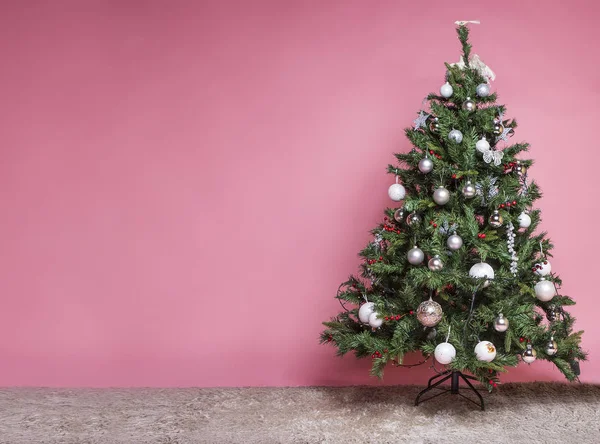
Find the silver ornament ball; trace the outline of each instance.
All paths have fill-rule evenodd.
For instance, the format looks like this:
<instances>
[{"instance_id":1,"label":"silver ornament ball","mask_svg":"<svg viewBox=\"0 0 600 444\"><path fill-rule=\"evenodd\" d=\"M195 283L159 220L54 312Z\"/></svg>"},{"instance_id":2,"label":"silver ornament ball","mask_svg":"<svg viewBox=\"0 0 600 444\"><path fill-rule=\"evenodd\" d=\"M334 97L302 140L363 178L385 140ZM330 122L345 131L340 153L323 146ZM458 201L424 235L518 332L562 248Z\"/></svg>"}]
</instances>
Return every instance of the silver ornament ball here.
<instances>
[{"instance_id":1,"label":"silver ornament ball","mask_svg":"<svg viewBox=\"0 0 600 444\"><path fill-rule=\"evenodd\" d=\"M448 135L449 140L450 140L456 143L461 143L463 139L463 134L458 130L454 129L450 131Z\"/></svg>"},{"instance_id":2,"label":"silver ornament ball","mask_svg":"<svg viewBox=\"0 0 600 444\"><path fill-rule=\"evenodd\" d=\"M550 340L546 345L546 350L545 350L547 355L552 356L556 354L558 350L556 341L555 341L553 337L552 336Z\"/></svg>"},{"instance_id":3,"label":"silver ornament ball","mask_svg":"<svg viewBox=\"0 0 600 444\"><path fill-rule=\"evenodd\" d=\"M433 161L429 158L427 157L420 160L418 166L419 170L423 173L428 173L432 171L433 169Z\"/></svg>"},{"instance_id":4,"label":"silver ornament ball","mask_svg":"<svg viewBox=\"0 0 600 444\"><path fill-rule=\"evenodd\" d=\"M394 213L394 219L396 222L401 223L403 222L405 213L403 208L398 208Z\"/></svg>"},{"instance_id":5,"label":"silver ornament ball","mask_svg":"<svg viewBox=\"0 0 600 444\"><path fill-rule=\"evenodd\" d=\"M470 99L470 97L467 97L465 101L464 101L462 105L462 109L465 110L469 112L471 112L475 111L476 107L476 106L475 102Z\"/></svg>"},{"instance_id":6,"label":"silver ornament ball","mask_svg":"<svg viewBox=\"0 0 600 444\"><path fill-rule=\"evenodd\" d=\"M461 248L463 244L463 240L462 239L459 235L455 234L454 234L449 237L447 241L447 245L450 250L457 250Z\"/></svg>"},{"instance_id":7,"label":"silver ornament ball","mask_svg":"<svg viewBox=\"0 0 600 444\"><path fill-rule=\"evenodd\" d=\"M414 213L410 213L407 217L406 222L409 226L417 226L422 222L422 218L419 214L412 212Z\"/></svg>"},{"instance_id":8,"label":"silver ornament ball","mask_svg":"<svg viewBox=\"0 0 600 444\"><path fill-rule=\"evenodd\" d=\"M435 257L431 258L428 262L428 268L433 271L439 271L443 269L444 265L442 261L439 256L436 255Z\"/></svg>"},{"instance_id":9,"label":"silver ornament ball","mask_svg":"<svg viewBox=\"0 0 600 444\"><path fill-rule=\"evenodd\" d=\"M509 325L509 320L504 317L502 313L500 313L494 322L494 329L499 332L504 332L508 329Z\"/></svg>"},{"instance_id":10,"label":"silver ornament ball","mask_svg":"<svg viewBox=\"0 0 600 444\"><path fill-rule=\"evenodd\" d=\"M536 360L537 353L533 348L531 344L527 344L527 348L523 351L522 356L523 361L529 364L530 364Z\"/></svg>"},{"instance_id":11,"label":"silver ornament ball","mask_svg":"<svg viewBox=\"0 0 600 444\"><path fill-rule=\"evenodd\" d=\"M464 197L469 199L474 197L476 194L476 190L475 186L470 182L472 181L467 181L465 185L464 185L462 189L462 193Z\"/></svg>"},{"instance_id":12,"label":"silver ornament ball","mask_svg":"<svg viewBox=\"0 0 600 444\"><path fill-rule=\"evenodd\" d=\"M440 205L444 205L448 203L450 199L450 193L447 189L443 187L439 187L434 191L433 198L436 204Z\"/></svg>"},{"instance_id":13,"label":"silver ornament ball","mask_svg":"<svg viewBox=\"0 0 600 444\"><path fill-rule=\"evenodd\" d=\"M417 265L422 263L424 259L424 254L422 250L416 246L409 250L407 254L407 259L409 263L413 265Z\"/></svg>"},{"instance_id":14,"label":"silver ornament ball","mask_svg":"<svg viewBox=\"0 0 600 444\"><path fill-rule=\"evenodd\" d=\"M488 84L484 83L480 84L479 84L476 89L476 94L480 97L486 97L490 95L490 88Z\"/></svg>"},{"instance_id":15,"label":"silver ornament ball","mask_svg":"<svg viewBox=\"0 0 600 444\"><path fill-rule=\"evenodd\" d=\"M503 223L503 219L502 217L497 210L495 210L488 220L488 222L493 228L497 228L501 227Z\"/></svg>"},{"instance_id":16,"label":"silver ornament ball","mask_svg":"<svg viewBox=\"0 0 600 444\"><path fill-rule=\"evenodd\" d=\"M427 327L432 327L438 324L441 320L443 315L443 311L441 305L431 299L427 300L429 301L424 301L418 306L416 316L419 322L423 325Z\"/></svg>"}]
</instances>

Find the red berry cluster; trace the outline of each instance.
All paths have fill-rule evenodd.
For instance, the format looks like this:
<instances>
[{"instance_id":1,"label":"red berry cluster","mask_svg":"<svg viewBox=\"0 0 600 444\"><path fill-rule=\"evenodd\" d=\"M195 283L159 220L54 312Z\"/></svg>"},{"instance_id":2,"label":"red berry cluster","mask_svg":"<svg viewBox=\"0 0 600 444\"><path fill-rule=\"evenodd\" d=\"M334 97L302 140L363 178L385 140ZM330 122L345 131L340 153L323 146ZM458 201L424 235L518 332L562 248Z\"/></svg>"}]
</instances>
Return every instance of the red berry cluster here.
<instances>
[{"instance_id":1,"label":"red berry cluster","mask_svg":"<svg viewBox=\"0 0 600 444\"><path fill-rule=\"evenodd\" d=\"M429 151L430 155L431 155L435 156L437 159L441 159L442 157L441 155L437 154L432 150Z\"/></svg>"},{"instance_id":2,"label":"red berry cluster","mask_svg":"<svg viewBox=\"0 0 600 444\"><path fill-rule=\"evenodd\" d=\"M430 225L434 226L433 227L433 228L437 228L438 225L432 220L430 221Z\"/></svg>"},{"instance_id":3,"label":"red berry cluster","mask_svg":"<svg viewBox=\"0 0 600 444\"><path fill-rule=\"evenodd\" d=\"M504 203L502 203L497 207L500 209L509 208L512 206L516 206L517 204L517 203L514 199L512 202L508 201Z\"/></svg>"},{"instance_id":4,"label":"red berry cluster","mask_svg":"<svg viewBox=\"0 0 600 444\"><path fill-rule=\"evenodd\" d=\"M477 236L479 237L477 238L484 239L486 238L486 234L484 233L479 233Z\"/></svg>"},{"instance_id":5,"label":"red berry cluster","mask_svg":"<svg viewBox=\"0 0 600 444\"><path fill-rule=\"evenodd\" d=\"M331 342L333 339L332 335L329 335L327 339L328 342Z\"/></svg>"},{"instance_id":6,"label":"red berry cluster","mask_svg":"<svg viewBox=\"0 0 600 444\"><path fill-rule=\"evenodd\" d=\"M385 231L392 232L399 234L401 233L400 229L398 229L387 224L388 219L387 215L385 218L384 216L384 223L385 221L383 228Z\"/></svg>"},{"instance_id":7,"label":"red berry cluster","mask_svg":"<svg viewBox=\"0 0 600 444\"><path fill-rule=\"evenodd\" d=\"M389 315L391 316L386 316L385 315L384 320L389 321L399 320L405 315ZM411 315L414 313L413 310L410 310L409 313Z\"/></svg>"},{"instance_id":8,"label":"red berry cluster","mask_svg":"<svg viewBox=\"0 0 600 444\"><path fill-rule=\"evenodd\" d=\"M494 388L497 387L497 383L496 383L492 380L487 381L490 382L488 383L494 387Z\"/></svg>"},{"instance_id":9,"label":"red berry cluster","mask_svg":"<svg viewBox=\"0 0 600 444\"><path fill-rule=\"evenodd\" d=\"M541 270L543 268L541 264L537 263L533 268L532 266L532 271L535 272L538 270ZM546 265L548 264L548 261L543 261L543 264Z\"/></svg>"},{"instance_id":10,"label":"red berry cluster","mask_svg":"<svg viewBox=\"0 0 600 444\"><path fill-rule=\"evenodd\" d=\"M452 284L448 284L443 287L444 290L450 292L454 290L454 286Z\"/></svg>"},{"instance_id":11,"label":"red berry cluster","mask_svg":"<svg viewBox=\"0 0 600 444\"><path fill-rule=\"evenodd\" d=\"M373 359L382 357L382 354L378 351L377 351L373 353L372 356Z\"/></svg>"},{"instance_id":12,"label":"red berry cluster","mask_svg":"<svg viewBox=\"0 0 600 444\"><path fill-rule=\"evenodd\" d=\"M383 258L381 255L378 260L375 259L371 259L367 260L367 263L370 265L375 264L377 262L383 262Z\"/></svg>"},{"instance_id":13,"label":"red berry cluster","mask_svg":"<svg viewBox=\"0 0 600 444\"><path fill-rule=\"evenodd\" d=\"M518 164L515 162L510 162L508 163L503 165L504 171L505 174L507 172L516 166Z\"/></svg>"}]
</instances>

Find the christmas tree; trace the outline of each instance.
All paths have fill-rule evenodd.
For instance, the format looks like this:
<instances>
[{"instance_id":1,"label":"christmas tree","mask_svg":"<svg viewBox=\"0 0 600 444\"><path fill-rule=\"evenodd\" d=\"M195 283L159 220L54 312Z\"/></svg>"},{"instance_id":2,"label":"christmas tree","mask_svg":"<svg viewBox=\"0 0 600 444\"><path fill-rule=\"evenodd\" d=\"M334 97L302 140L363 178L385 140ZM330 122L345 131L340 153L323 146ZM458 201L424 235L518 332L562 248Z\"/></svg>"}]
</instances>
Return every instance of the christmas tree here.
<instances>
[{"instance_id":1,"label":"christmas tree","mask_svg":"<svg viewBox=\"0 0 600 444\"><path fill-rule=\"evenodd\" d=\"M521 156L528 151L528 143L507 144L517 126L516 120L505 118L506 107L496 103L497 96L489 90L494 74L471 50L466 22L458 22L457 32L462 48L460 62L446 65L446 82L437 94L429 94L424 102L430 111L420 110L413 126L404 131L413 147L410 152L395 154L396 164L387 166L395 181L387 192L397 207L386 209L382 222L371 232L375 239L359 254L363 260L359 276L352 276L340 286L337 296L344 310L328 322L320 338L321 342L336 345L339 356L353 351L357 358L372 358L371 374L382 378L386 364L401 365L407 352L422 352L424 362L432 358L450 370L469 372L490 390L499 382L498 374L522 361L529 365L537 359L550 360L570 382L579 376L579 361L586 357L580 346L582 331L573 332L574 319L564 308L575 303L573 299L561 293L561 280L551 267L549 259L553 245L545 232L536 232L541 213L533 204L542 196L538 184L528 179L527 172L534 162Z\"/></svg>"}]
</instances>

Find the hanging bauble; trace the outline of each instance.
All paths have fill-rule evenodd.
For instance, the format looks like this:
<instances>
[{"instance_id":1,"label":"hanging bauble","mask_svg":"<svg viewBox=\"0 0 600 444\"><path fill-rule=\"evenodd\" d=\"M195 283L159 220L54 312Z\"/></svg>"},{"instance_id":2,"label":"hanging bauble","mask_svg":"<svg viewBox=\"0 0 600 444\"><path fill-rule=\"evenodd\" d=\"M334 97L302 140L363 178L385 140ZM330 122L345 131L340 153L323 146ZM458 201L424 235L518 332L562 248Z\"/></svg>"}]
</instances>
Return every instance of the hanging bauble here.
<instances>
[{"instance_id":1,"label":"hanging bauble","mask_svg":"<svg viewBox=\"0 0 600 444\"><path fill-rule=\"evenodd\" d=\"M465 101L464 101L462 105L462 109L468 111L468 112L472 112L475 111L476 107L476 103L469 97L467 97Z\"/></svg>"},{"instance_id":2,"label":"hanging bauble","mask_svg":"<svg viewBox=\"0 0 600 444\"><path fill-rule=\"evenodd\" d=\"M499 332L505 332L508 328L509 327L509 323L508 319L504 317L502 313L500 313L496 318L494 322L494 329Z\"/></svg>"},{"instance_id":3,"label":"hanging bauble","mask_svg":"<svg viewBox=\"0 0 600 444\"><path fill-rule=\"evenodd\" d=\"M442 186L440 186L434 191L433 198L436 204L440 205L444 205L448 203L450 199L450 193L447 189Z\"/></svg>"},{"instance_id":4,"label":"hanging bauble","mask_svg":"<svg viewBox=\"0 0 600 444\"><path fill-rule=\"evenodd\" d=\"M490 88L488 84L484 83L480 84L479 84L476 89L476 94L480 97L486 97L490 95Z\"/></svg>"},{"instance_id":5,"label":"hanging bauble","mask_svg":"<svg viewBox=\"0 0 600 444\"><path fill-rule=\"evenodd\" d=\"M487 288L490 284L489 280L494 278L494 271L492 267L488 264L484 262L474 264L469 271L469 277L481 279L482 278L486 278L483 284L483 288Z\"/></svg>"},{"instance_id":6,"label":"hanging bauble","mask_svg":"<svg viewBox=\"0 0 600 444\"><path fill-rule=\"evenodd\" d=\"M443 269L444 265L442 261L438 255L435 256L428 261L428 268L433 271L439 271Z\"/></svg>"},{"instance_id":7,"label":"hanging bauble","mask_svg":"<svg viewBox=\"0 0 600 444\"><path fill-rule=\"evenodd\" d=\"M494 345L488 341L480 341L476 346L474 350L476 356L478 360L487 362L491 362L495 358L496 354L496 349Z\"/></svg>"},{"instance_id":8,"label":"hanging bauble","mask_svg":"<svg viewBox=\"0 0 600 444\"><path fill-rule=\"evenodd\" d=\"M493 228L497 228L501 227L503 223L503 219L502 217L496 209L490 217L489 216L488 222Z\"/></svg>"},{"instance_id":9,"label":"hanging bauble","mask_svg":"<svg viewBox=\"0 0 600 444\"><path fill-rule=\"evenodd\" d=\"M514 172L518 173L517 174L517 175L522 176L526 174L527 170L526 166L517 161L517 163L515 167L514 168Z\"/></svg>"},{"instance_id":10,"label":"hanging bauble","mask_svg":"<svg viewBox=\"0 0 600 444\"><path fill-rule=\"evenodd\" d=\"M547 260L542 261L542 262L535 264L534 269L535 267L535 273L539 275L540 276L545 276L551 273L551 265L549 261Z\"/></svg>"},{"instance_id":11,"label":"hanging bauble","mask_svg":"<svg viewBox=\"0 0 600 444\"><path fill-rule=\"evenodd\" d=\"M483 137L477 141L476 144L476 149L480 152L484 152L490 150L490 145L486 138L484 137Z\"/></svg>"},{"instance_id":12,"label":"hanging bauble","mask_svg":"<svg viewBox=\"0 0 600 444\"><path fill-rule=\"evenodd\" d=\"M418 167L421 172L424 173L428 173L432 171L433 167L433 162L430 158L426 157L419 161Z\"/></svg>"},{"instance_id":13,"label":"hanging bauble","mask_svg":"<svg viewBox=\"0 0 600 444\"><path fill-rule=\"evenodd\" d=\"M427 330L426 339L429 340L435 340L435 339L437 335L437 330L434 328L425 328L426 332Z\"/></svg>"},{"instance_id":14,"label":"hanging bauble","mask_svg":"<svg viewBox=\"0 0 600 444\"><path fill-rule=\"evenodd\" d=\"M403 208L399 208L395 210L394 215L394 220L399 223L402 223L404 219L405 212Z\"/></svg>"},{"instance_id":15,"label":"hanging bauble","mask_svg":"<svg viewBox=\"0 0 600 444\"><path fill-rule=\"evenodd\" d=\"M383 319L380 318L378 313L376 312L372 312L369 317L368 321L369 325L373 328L379 328L383 323Z\"/></svg>"},{"instance_id":16,"label":"hanging bauble","mask_svg":"<svg viewBox=\"0 0 600 444\"><path fill-rule=\"evenodd\" d=\"M453 89L451 85L447 82L441 86L440 89L440 95L445 98L447 98L451 97L453 93Z\"/></svg>"},{"instance_id":17,"label":"hanging bauble","mask_svg":"<svg viewBox=\"0 0 600 444\"><path fill-rule=\"evenodd\" d=\"M445 365L450 363L454 359L456 355L456 350L453 345L447 342L444 342L437 345L434 352L435 359L441 364Z\"/></svg>"},{"instance_id":18,"label":"hanging bauble","mask_svg":"<svg viewBox=\"0 0 600 444\"><path fill-rule=\"evenodd\" d=\"M430 122L429 127L432 132L436 133L438 132L440 128L439 125L439 118L437 117L432 117Z\"/></svg>"},{"instance_id":19,"label":"hanging bauble","mask_svg":"<svg viewBox=\"0 0 600 444\"><path fill-rule=\"evenodd\" d=\"M521 228L528 228L531 224L531 218L528 213L522 212L518 217L518 221L520 229Z\"/></svg>"},{"instance_id":20,"label":"hanging bauble","mask_svg":"<svg viewBox=\"0 0 600 444\"><path fill-rule=\"evenodd\" d=\"M536 360L537 353L536 352L533 348L531 344L527 344L526 349L523 351L522 356L523 361L529 364L530 364Z\"/></svg>"},{"instance_id":21,"label":"hanging bauble","mask_svg":"<svg viewBox=\"0 0 600 444\"><path fill-rule=\"evenodd\" d=\"M548 320L548 321L553 322L555 321L558 315L558 313L555 306L551 305L546 311L546 316Z\"/></svg>"},{"instance_id":22,"label":"hanging bauble","mask_svg":"<svg viewBox=\"0 0 600 444\"><path fill-rule=\"evenodd\" d=\"M366 302L366 303L360 306L358 314L359 320L364 324L368 324L369 322L369 318L370 316L374 311L375 304L372 302Z\"/></svg>"},{"instance_id":23,"label":"hanging bauble","mask_svg":"<svg viewBox=\"0 0 600 444\"><path fill-rule=\"evenodd\" d=\"M551 337L550 341L546 344L546 348L545 351L547 355L552 356L556 354L558 350L556 341L555 341L553 337Z\"/></svg>"},{"instance_id":24,"label":"hanging bauble","mask_svg":"<svg viewBox=\"0 0 600 444\"><path fill-rule=\"evenodd\" d=\"M423 262L424 258L424 254L422 250L416 246L410 250L408 251L407 256L408 262L413 265L417 265Z\"/></svg>"},{"instance_id":25,"label":"hanging bauble","mask_svg":"<svg viewBox=\"0 0 600 444\"><path fill-rule=\"evenodd\" d=\"M394 201L400 201L404 198L406 194L406 190L405 189L402 185L398 183L398 179L396 176L396 183L391 185L388 190L388 194L390 198Z\"/></svg>"},{"instance_id":26,"label":"hanging bauble","mask_svg":"<svg viewBox=\"0 0 600 444\"><path fill-rule=\"evenodd\" d=\"M493 131L494 135L498 135L497 136L501 135L504 131L504 127L501 122L498 121L498 122L494 124Z\"/></svg>"},{"instance_id":27,"label":"hanging bauble","mask_svg":"<svg viewBox=\"0 0 600 444\"><path fill-rule=\"evenodd\" d=\"M462 193L465 198L469 199L475 197L476 193L476 188L472 183L471 181L467 181L463 187L462 189Z\"/></svg>"},{"instance_id":28,"label":"hanging bauble","mask_svg":"<svg viewBox=\"0 0 600 444\"><path fill-rule=\"evenodd\" d=\"M417 213L413 212L414 213L410 213L407 217L406 222L409 226L418 226L422 221L422 220L421 216Z\"/></svg>"},{"instance_id":29,"label":"hanging bauble","mask_svg":"<svg viewBox=\"0 0 600 444\"><path fill-rule=\"evenodd\" d=\"M556 294L556 289L553 282L545 280L543 277L534 287L536 297L541 301L546 302L551 300Z\"/></svg>"},{"instance_id":30,"label":"hanging bauble","mask_svg":"<svg viewBox=\"0 0 600 444\"><path fill-rule=\"evenodd\" d=\"M462 239L459 235L455 234L454 234L450 236L449 237L447 241L447 245L450 250L457 250L461 248L463 244L463 240Z\"/></svg>"},{"instance_id":31,"label":"hanging bauble","mask_svg":"<svg viewBox=\"0 0 600 444\"><path fill-rule=\"evenodd\" d=\"M458 130L454 129L450 131L448 135L449 140L450 140L456 143L461 143L463 139L463 134Z\"/></svg>"},{"instance_id":32,"label":"hanging bauble","mask_svg":"<svg viewBox=\"0 0 600 444\"><path fill-rule=\"evenodd\" d=\"M438 324L442 318L443 313L441 305L434 301L430 298L428 301L424 301L418 306L416 315L419 322L423 325L427 327L432 327Z\"/></svg>"}]
</instances>

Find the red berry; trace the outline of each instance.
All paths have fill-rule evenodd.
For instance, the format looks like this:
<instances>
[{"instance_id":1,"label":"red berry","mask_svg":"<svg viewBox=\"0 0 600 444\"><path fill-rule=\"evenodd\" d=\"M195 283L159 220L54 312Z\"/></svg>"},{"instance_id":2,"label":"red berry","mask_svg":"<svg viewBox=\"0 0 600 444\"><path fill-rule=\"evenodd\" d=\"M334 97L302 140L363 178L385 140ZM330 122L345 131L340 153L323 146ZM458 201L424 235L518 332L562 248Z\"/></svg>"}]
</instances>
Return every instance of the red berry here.
<instances>
[{"instance_id":1,"label":"red berry","mask_svg":"<svg viewBox=\"0 0 600 444\"><path fill-rule=\"evenodd\" d=\"M384 218L384 221L387 221L388 219L388 218L386 215Z\"/></svg>"},{"instance_id":2,"label":"red berry","mask_svg":"<svg viewBox=\"0 0 600 444\"><path fill-rule=\"evenodd\" d=\"M413 315L414 313L413 309L412 311L411 309L409 312L410 315Z\"/></svg>"},{"instance_id":3,"label":"red berry","mask_svg":"<svg viewBox=\"0 0 600 444\"><path fill-rule=\"evenodd\" d=\"M384 319L386 321L388 321L389 317L388 319L388 316L385 316Z\"/></svg>"},{"instance_id":4,"label":"red berry","mask_svg":"<svg viewBox=\"0 0 600 444\"><path fill-rule=\"evenodd\" d=\"M494 383L494 381L492 380L490 380L488 381L490 385L493 385Z\"/></svg>"},{"instance_id":5,"label":"red berry","mask_svg":"<svg viewBox=\"0 0 600 444\"><path fill-rule=\"evenodd\" d=\"M513 207L515 205L517 205L517 203L518 202L514 201L512 203Z\"/></svg>"},{"instance_id":6,"label":"red berry","mask_svg":"<svg viewBox=\"0 0 600 444\"><path fill-rule=\"evenodd\" d=\"M456 174L453 174L452 177L452 179L456 179L457 175L456 177Z\"/></svg>"},{"instance_id":7,"label":"red berry","mask_svg":"<svg viewBox=\"0 0 600 444\"><path fill-rule=\"evenodd\" d=\"M525 341L526 340L522 337L520 337L519 340L521 343Z\"/></svg>"},{"instance_id":8,"label":"red berry","mask_svg":"<svg viewBox=\"0 0 600 444\"><path fill-rule=\"evenodd\" d=\"M435 222L433 225L434 228L437 228L437 224Z\"/></svg>"},{"instance_id":9,"label":"red berry","mask_svg":"<svg viewBox=\"0 0 600 444\"><path fill-rule=\"evenodd\" d=\"M494 372L493 371L492 369L489 369L489 372L490 374Z\"/></svg>"},{"instance_id":10,"label":"red berry","mask_svg":"<svg viewBox=\"0 0 600 444\"><path fill-rule=\"evenodd\" d=\"M383 259L382 255L381 257L380 255L379 260L382 261Z\"/></svg>"},{"instance_id":11,"label":"red berry","mask_svg":"<svg viewBox=\"0 0 600 444\"><path fill-rule=\"evenodd\" d=\"M510 201L509 203L508 201L506 204L507 207L510 207L511 205Z\"/></svg>"},{"instance_id":12,"label":"red berry","mask_svg":"<svg viewBox=\"0 0 600 444\"><path fill-rule=\"evenodd\" d=\"M484 233L482 233L482 238L486 238L486 234Z\"/></svg>"},{"instance_id":13,"label":"red berry","mask_svg":"<svg viewBox=\"0 0 600 444\"><path fill-rule=\"evenodd\" d=\"M401 316L400 315L396 315L396 320L400 320L401 318Z\"/></svg>"},{"instance_id":14,"label":"red berry","mask_svg":"<svg viewBox=\"0 0 600 444\"><path fill-rule=\"evenodd\" d=\"M398 229L397 231L396 229L396 233L399 234L402 232Z\"/></svg>"},{"instance_id":15,"label":"red berry","mask_svg":"<svg viewBox=\"0 0 600 444\"><path fill-rule=\"evenodd\" d=\"M497 383L494 382L493 385L494 389L495 388L497 387Z\"/></svg>"},{"instance_id":16,"label":"red berry","mask_svg":"<svg viewBox=\"0 0 600 444\"><path fill-rule=\"evenodd\" d=\"M505 206L505 204L500 204L499 206L500 208L504 208Z\"/></svg>"},{"instance_id":17,"label":"red berry","mask_svg":"<svg viewBox=\"0 0 600 444\"><path fill-rule=\"evenodd\" d=\"M388 349L384 349L384 353L388 353Z\"/></svg>"},{"instance_id":18,"label":"red berry","mask_svg":"<svg viewBox=\"0 0 600 444\"><path fill-rule=\"evenodd\" d=\"M545 266L546 265L548 264L548 261L545 261L543 262ZM541 267L540 266L540 268L541 268Z\"/></svg>"}]
</instances>

